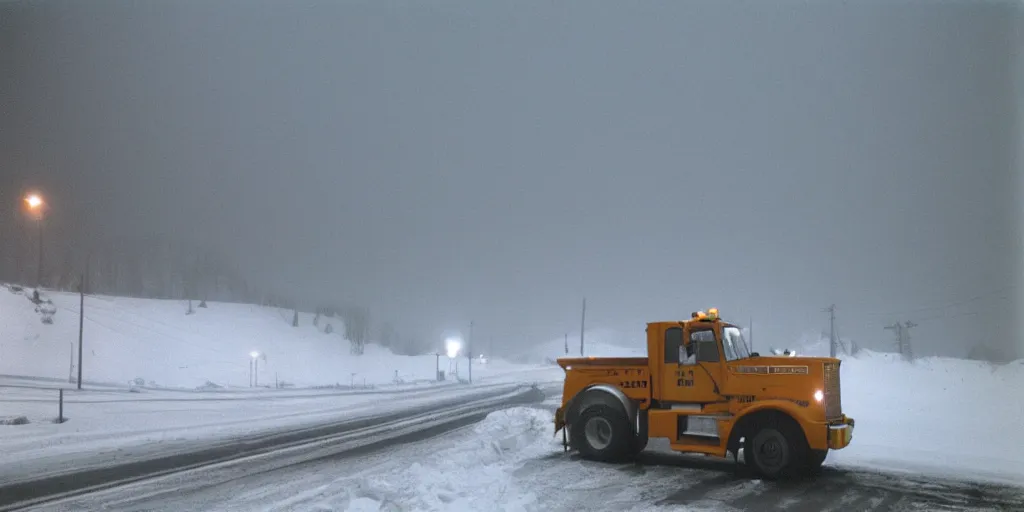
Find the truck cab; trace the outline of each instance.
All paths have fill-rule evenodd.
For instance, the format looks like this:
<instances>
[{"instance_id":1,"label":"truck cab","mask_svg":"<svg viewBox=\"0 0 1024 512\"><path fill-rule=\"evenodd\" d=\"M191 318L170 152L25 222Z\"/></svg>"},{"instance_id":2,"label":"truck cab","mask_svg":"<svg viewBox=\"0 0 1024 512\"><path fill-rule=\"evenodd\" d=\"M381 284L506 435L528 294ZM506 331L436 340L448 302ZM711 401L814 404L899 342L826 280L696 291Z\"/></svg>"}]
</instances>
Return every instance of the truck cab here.
<instances>
[{"instance_id":1,"label":"truck cab","mask_svg":"<svg viewBox=\"0 0 1024 512\"><path fill-rule=\"evenodd\" d=\"M555 413L555 432L562 431L564 443L588 459L608 461L626 460L637 455L646 445L650 437L667 438L675 451L722 457L732 455L737 462L741 449L745 465L766 478L777 478L817 471L830 451L845 448L851 441L855 421L842 412L838 358L765 356L750 352L740 328L721 319L714 309L692 313L690 320L647 323L647 358L559 358L558 363L565 372L562 406Z\"/></svg>"}]
</instances>

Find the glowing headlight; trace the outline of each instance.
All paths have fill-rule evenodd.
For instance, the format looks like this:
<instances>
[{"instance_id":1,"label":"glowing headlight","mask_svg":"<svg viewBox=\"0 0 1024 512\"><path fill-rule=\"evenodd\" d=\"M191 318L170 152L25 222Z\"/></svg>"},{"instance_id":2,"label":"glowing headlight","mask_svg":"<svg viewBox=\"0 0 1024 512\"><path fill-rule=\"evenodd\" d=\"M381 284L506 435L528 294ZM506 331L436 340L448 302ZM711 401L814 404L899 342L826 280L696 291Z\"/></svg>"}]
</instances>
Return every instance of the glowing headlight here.
<instances>
[{"instance_id":1,"label":"glowing headlight","mask_svg":"<svg viewBox=\"0 0 1024 512\"><path fill-rule=\"evenodd\" d=\"M823 392L822 390L816 390L814 394L814 399L818 402L822 402L824 397Z\"/></svg>"}]
</instances>

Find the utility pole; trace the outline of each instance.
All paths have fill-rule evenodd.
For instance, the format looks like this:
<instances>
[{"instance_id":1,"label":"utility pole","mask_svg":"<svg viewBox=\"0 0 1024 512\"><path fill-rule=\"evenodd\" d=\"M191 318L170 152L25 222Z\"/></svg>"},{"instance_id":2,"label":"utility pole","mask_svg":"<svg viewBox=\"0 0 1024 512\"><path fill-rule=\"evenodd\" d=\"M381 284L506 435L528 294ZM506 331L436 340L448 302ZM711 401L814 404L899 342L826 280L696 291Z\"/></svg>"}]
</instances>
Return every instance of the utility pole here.
<instances>
[{"instance_id":1,"label":"utility pole","mask_svg":"<svg viewBox=\"0 0 1024 512\"><path fill-rule=\"evenodd\" d=\"M568 333L565 334L564 348L564 352L567 356L569 354L568 339Z\"/></svg>"},{"instance_id":2,"label":"utility pole","mask_svg":"<svg viewBox=\"0 0 1024 512\"><path fill-rule=\"evenodd\" d=\"M40 289L42 285L43 271L43 225L44 215L42 210L40 209L38 221L38 251L37 274L37 282L36 289Z\"/></svg>"},{"instance_id":3,"label":"utility pole","mask_svg":"<svg viewBox=\"0 0 1024 512\"><path fill-rule=\"evenodd\" d=\"M910 342L910 329L918 325L910 321L904 322L902 331L903 333L903 346L902 350L906 357L911 360L913 359L913 353L912 348Z\"/></svg>"},{"instance_id":4,"label":"utility pole","mask_svg":"<svg viewBox=\"0 0 1024 512\"><path fill-rule=\"evenodd\" d=\"M836 346L835 329L835 305L833 304L827 308L822 311L830 313L830 357L835 358L837 354Z\"/></svg>"},{"instance_id":5,"label":"utility pole","mask_svg":"<svg viewBox=\"0 0 1024 512\"><path fill-rule=\"evenodd\" d=\"M471 385L472 383L472 343L474 322L471 320L470 325L469 338L467 344L468 373L468 380Z\"/></svg>"},{"instance_id":6,"label":"utility pole","mask_svg":"<svg viewBox=\"0 0 1024 512\"><path fill-rule=\"evenodd\" d=\"M581 323L580 346L580 356L583 357L584 355L584 332L585 326L586 304L586 300L587 299L583 298L582 314Z\"/></svg>"},{"instance_id":7,"label":"utility pole","mask_svg":"<svg viewBox=\"0 0 1024 512\"><path fill-rule=\"evenodd\" d=\"M86 277L88 273L88 257L87 259L85 272L82 274L79 286L80 290L80 311L78 349L78 368L77 389L82 390L83 355L84 311L84 300L86 285Z\"/></svg>"},{"instance_id":8,"label":"utility pole","mask_svg":"<svg viewBox=\"0 0 1024 512\"><path fill-rule=\"evenodd\" d=\"M906 359L912 359L913 355L910 343L909 329L918 325L909 321L907 321L902 323L897 321L890 325L883 328L886 330L893 330L897 337L897 347L901 356Z\"/></svg>"},{"instance_id":9,"label":"utility pole","mask_svg":"<svg viewBox=\"0 0 1024 512\"><path fill-rule=\"evenodd\" d=\"M892 324L884 327L885 330L892 330L896 334L897 340L897 348L900 354L903 355L903 333L902 335L903 326L900 322L896 322Z\"/></svg>"}]
</instances>

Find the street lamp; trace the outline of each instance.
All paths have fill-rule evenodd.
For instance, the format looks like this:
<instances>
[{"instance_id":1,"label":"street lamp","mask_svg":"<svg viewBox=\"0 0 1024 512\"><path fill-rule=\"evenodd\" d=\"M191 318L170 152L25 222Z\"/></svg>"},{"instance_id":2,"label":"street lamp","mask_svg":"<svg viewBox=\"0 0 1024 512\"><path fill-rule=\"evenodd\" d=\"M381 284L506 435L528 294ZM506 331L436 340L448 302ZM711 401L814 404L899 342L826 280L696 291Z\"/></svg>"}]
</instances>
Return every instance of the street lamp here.
<instances>
[{"instance_id":1,"label":"street lamp","mask_svg":"<svg viewBox=\"0 0 1024 512\"><path fill-rule=\"evenodd\" d=\"M251 387L258 387L258 359L261 354L257 351L253 351L249 354L251 358L250 365L250 370L251 378L250 376Z\"/></svg>"},{"instance_id":2,"label":"street lamp","mask_svg":"<svg viewBox=\"0 0 1024 512\"><path fill-rule=\"evenodd\" d=\"M30 212L34 214L36 218L38 226L38 244L37 281L36 285L37 291L41 286L42 277L43 251L43 212L45 203L40 195L33 193L24 198Z\"/></svg>"},{"instance_id":3,"label":"street lamp","mask_svg":"<svg viewBox=\"0 0 1024 512\"><path fill-rule=\"evenodd\" d=\"M456 338L448 338L445 343L447 356L453 359L458 356L458 354L462 347L462 344L460 340Z\"/></svg>"}]
</instances>

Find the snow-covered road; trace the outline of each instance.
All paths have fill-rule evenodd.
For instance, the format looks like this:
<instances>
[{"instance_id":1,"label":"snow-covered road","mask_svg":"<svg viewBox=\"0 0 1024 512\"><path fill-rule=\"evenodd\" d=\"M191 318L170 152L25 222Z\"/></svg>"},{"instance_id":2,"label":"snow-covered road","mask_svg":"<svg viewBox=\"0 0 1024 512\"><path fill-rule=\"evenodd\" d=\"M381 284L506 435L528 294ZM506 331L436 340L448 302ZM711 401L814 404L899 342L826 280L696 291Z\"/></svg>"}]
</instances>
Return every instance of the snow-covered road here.
<instances>
[{"instance_id":1,"label":"snow-covered road","mask_svg":"<svg viewBox=\"0 0 1024 512\"><path fill-rule=\"evenodd\" d=\"M771 510L802 511L920 511L1024 510L1024 489L873 472L827 465L820 476L800 482L768 483L739 472L731 462L671 453L664 444L654 441L636 463L613 465L581 461L576 455L563 453L559 440L552 435L551 414L558 401L557 395L539 406L519 407L491 413L484 421L440 435L428 431L413 443L387 446L372 453L343 453L290 466L269 468L256 465L229 478L208 478L211 474L198 473L105 491L63 503L59 510L129 509L133 510L280 511L302 510L335 511L481 511L670 510L701 511Z\"/></svg>"},{"instance_id":2,"label":"snow-covered road","mask_svg":"<svg viewBox=\"0 0 1024 512\"><path fill-rule=\"evenodd\" d=\"M4 454L4 464L0 466L0 485L8 485L74 472L144 461L233 444L259 436L263 437L362 419L372 419L385 414L397 414L416 409L439 407L443 404L462 402L509 392L517 388L515 384L440 387L419 392L405 392L383 395L323 396L312 398L283 398L279 400L237 400L228 404L216 400L180 401L101 402L66 406L65 412L74 419L66 424L38 423L0 430L0 447Z\"/></svg>"}]
</instances>

